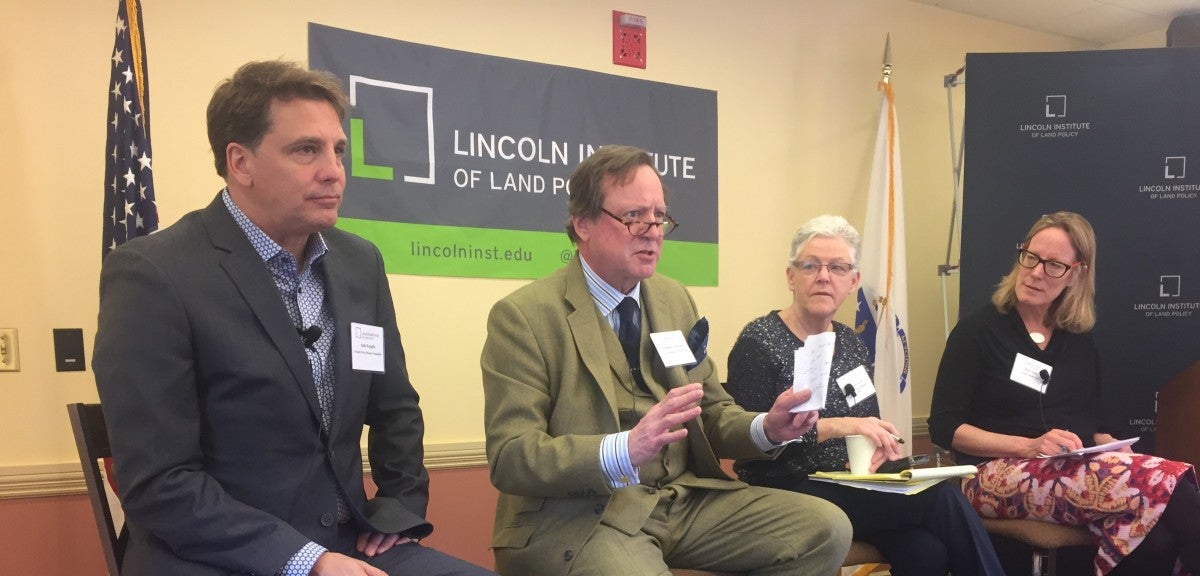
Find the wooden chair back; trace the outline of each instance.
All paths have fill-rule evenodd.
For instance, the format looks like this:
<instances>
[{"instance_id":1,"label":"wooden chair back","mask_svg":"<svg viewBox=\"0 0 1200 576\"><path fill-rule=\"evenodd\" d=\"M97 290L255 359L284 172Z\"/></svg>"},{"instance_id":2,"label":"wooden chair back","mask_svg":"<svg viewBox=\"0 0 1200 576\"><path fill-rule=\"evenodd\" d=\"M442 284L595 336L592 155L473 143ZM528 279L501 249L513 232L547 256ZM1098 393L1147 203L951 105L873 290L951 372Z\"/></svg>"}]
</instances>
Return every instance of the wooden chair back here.
<instances>
[{"instance_id":1,"label":"wooden chair back","mask_svg":"<svg viewBox=\"0 0 1200 576\"><path fill-rule=\"evenodd\" d=\"M1200 421L1196 416L1200 411L1200 362L1196 362L1172 379L1159 390L1156 403L1157 408L1156 419L1155 447L1154 454L1169 459L1189 463L1200 468L1200 442L1196 441L1200 433Z\"/></svg>"},{"instance_id":2,"label":"wooden chair back","mask_svg":"<svg viewBox=\"0 0 1200 576\"><path fill-rule=\"evenodd\" d=\"M125 549L125 540L118 535L113 519L113 513L109 502L100 468L102 459L111 458L111 451L104 416L99 404L68 403L67 408L95 519L110 576L118 576Z\"/></svg>"}]
</instances>

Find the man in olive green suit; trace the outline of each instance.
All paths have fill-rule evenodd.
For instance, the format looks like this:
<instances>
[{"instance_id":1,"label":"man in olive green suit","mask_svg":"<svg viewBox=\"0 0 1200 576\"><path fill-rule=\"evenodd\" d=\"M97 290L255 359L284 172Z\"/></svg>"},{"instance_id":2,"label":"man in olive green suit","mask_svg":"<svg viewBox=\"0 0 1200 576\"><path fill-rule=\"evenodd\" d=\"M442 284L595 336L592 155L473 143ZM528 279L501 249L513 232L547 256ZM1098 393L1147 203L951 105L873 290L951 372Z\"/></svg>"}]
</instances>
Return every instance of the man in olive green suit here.
<instances>
[{"instance_id":1,"label":"man in olive green suit","mask_svg":"<svg viewBox=\"0 0 1200 576\"><path fill-rule=\"evenodd\" d=\"M851 529L844 513L825 501L799 494L748 486L725 475L717 458L771 457L778 446L800 436L816 424L816 411L788 412L811 395L785 391L767 414L749 413L736 406L722 388L712 360L704 355L708 323L699 319L693 300L680 283L654 274L663 239L676 225L668 214L661 182L646 152L627 146L606 146L584 161L571 176L568 233L579 251L567 266L514 292L492 307L482 359L488 458L492 481L500 493L493 539L498 572L511 576L547 575L656 576L669 574L668 567L698 568L761 575L798 574L826 576L838 569L850 545ZM667 351L691 347L695 363ZM650 333L669 341L653 345Z\"/></svg>"}]
</instances>

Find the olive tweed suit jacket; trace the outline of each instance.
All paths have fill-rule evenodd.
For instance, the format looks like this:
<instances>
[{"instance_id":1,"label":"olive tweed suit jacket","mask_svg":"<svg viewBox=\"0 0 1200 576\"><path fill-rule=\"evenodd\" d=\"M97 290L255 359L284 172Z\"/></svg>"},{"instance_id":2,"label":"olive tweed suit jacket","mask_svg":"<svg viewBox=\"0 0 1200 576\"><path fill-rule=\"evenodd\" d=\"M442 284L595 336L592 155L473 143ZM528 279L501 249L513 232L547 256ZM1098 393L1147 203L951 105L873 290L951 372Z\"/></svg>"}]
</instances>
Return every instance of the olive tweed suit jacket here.
<instances>
[{"instance_id":1,"label":"olive tweed suit jacket","mask_svg":"<svg viewBox=\"0 0 1200 576\"><path fill-rule=\"evenodd\" d=\"M485 424L491 480L500 491L493 539L498 571L503 574L564 575L570 570L575 554L601 521L631 535L639 531L659 500L654 492L634 487L614 490L607 485L598 460L603 435L619 432L617 386L632 387L627 363L612 328L599 313L588 290L578 255L565 267L522 288L495 304L488 319L488 334L481 360L485 398ZM648 333L675 330L688 334L699 318L693 300L681 283L657 274L642 282L642 370L652 394L659 399L671 388L694 382L703 383L702 415L688 425L689 469L673 482L697 488L736 490L747 486L723 473L717 458L751 458L764 456L750 438L749 425L756 414L743 411L725 392L709 357L687 372L682 366L666 368L649 343Z\"/></svg>"}]
</instances>

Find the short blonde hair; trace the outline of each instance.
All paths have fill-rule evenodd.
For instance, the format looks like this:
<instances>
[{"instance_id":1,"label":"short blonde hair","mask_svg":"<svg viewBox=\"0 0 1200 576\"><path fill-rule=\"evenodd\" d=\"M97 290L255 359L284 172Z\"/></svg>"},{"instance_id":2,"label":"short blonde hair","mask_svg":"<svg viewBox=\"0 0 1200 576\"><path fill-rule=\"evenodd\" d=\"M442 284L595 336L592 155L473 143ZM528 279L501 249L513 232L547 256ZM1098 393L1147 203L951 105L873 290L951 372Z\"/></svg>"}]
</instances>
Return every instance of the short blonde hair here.
<instances>
[{"instance_id":1,"label":"short blonde hair","mask_svg":"<svg viewBox=\"0 0 1200 576\"><path fill-rule=\"evenodd\" d=\"M1075 270L1075 278L1052 303L1044 320L1049 327L1061 328L1073 333L1082 333L1090 331L1096 323L1095 294L1096 237L1093 228L1085 218L1077 213L1061 211L1048 215L1044 215L1036 221L1022 242L1022 246L1027 246L1034 235L1047 228L1059 228L1067 234L1080 265ZM1016 289L1017 279L1021 266L1014 260L1012 269L1001 280L992 296L992 303L1001 313L1011 311L1016 303Z\"/></svg>"}]
</instances>

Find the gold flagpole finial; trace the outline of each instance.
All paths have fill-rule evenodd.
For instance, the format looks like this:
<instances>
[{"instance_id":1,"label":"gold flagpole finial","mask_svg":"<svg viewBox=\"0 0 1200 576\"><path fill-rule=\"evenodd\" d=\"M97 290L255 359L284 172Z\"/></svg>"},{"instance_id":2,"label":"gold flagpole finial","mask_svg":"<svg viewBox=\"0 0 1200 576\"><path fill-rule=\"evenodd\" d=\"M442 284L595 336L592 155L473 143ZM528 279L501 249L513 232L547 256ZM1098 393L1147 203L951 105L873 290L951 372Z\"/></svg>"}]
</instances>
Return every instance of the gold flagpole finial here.
<instances>
[{"instance_id":1,"label":"gold flagpole finial","mask_svg":"<svg viewBox=\"0 0 1200 576\"><path fill-rule=\"evenodd\" d=\"M892 58L890 44L890 32L886 38L884 51L882 59L882 77L881 81L885 84L889 83L892 70Z\"/></svg>"}]
</instances>

